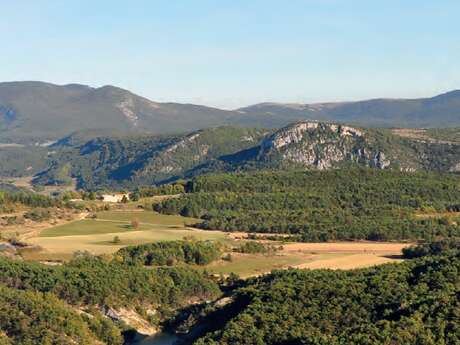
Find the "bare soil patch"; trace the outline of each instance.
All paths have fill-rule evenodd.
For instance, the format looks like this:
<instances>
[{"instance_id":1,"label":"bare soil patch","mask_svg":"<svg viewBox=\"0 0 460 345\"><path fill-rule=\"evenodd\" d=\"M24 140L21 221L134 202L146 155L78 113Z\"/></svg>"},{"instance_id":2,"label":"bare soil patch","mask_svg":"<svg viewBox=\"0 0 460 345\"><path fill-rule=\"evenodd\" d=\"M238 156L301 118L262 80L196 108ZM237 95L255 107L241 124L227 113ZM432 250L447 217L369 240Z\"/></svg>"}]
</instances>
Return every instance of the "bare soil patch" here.
<instances>
[{"instance_id":1,"label":"bare soil patch","mask_svg":"<svg viewBox=\"0 0 460 345\"><path fill-rule=\"evenodd\" d=\"M360 253L364 254L368 253L381 254L400 254L403 248L410 246L411 243L376 242L326 242L324 243L293 243L283 244L284 252L300 251L318 253Z\"/></svg>"},{"instance_id":2,"label":"bare soil patch","mask_svg":"<svg viewBox=\"0 0 460 345\"><path fill-rule=\"evenodd\" d=\"M350 255L344 255L332 258L314 260L310 262L295 266L295 268L306 269L345 269L343 270L362 268L389 263L393 263L402 261L404 260L393 257L385 256L381 256L374 254L352 254Z\"/></svg>"}]
</instances>

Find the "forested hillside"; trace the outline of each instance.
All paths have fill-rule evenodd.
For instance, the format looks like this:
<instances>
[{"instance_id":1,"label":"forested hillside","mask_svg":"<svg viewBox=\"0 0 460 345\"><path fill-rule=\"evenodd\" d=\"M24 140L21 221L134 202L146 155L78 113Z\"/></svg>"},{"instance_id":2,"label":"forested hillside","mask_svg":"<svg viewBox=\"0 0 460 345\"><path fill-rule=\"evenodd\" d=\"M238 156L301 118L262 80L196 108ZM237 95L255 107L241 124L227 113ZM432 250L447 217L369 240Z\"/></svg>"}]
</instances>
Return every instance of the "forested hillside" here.
<instances>
[{"instance_id":1,"label":"forested hillside","mask_svg":"<svg viewBox=\"0 0 460 345\"><path fill-rule=\"evenodd\" d=\"M5 191L0 188L0 211L7 212L21 207L44 208L62 206L66 205L62 200L50 197L27 191Z\"/></svg>"},{"instance_id":2,"label":"forested hillside","mask_svg":"<svg viewBox=\"0 0 460 345\"><path fill-rule=\"evenodd\" d=\"M53 295L23 290L8 288L0 284L0 327L1 331L0 338L0 344L5 345L47 344L52 345L63 345L72 344L91 345L98 344L119 345L123 344L123 338L118 328L108 319L97 313L90 316L78 313Z\"/></svg>"},{"instance_id":3,"label":"forested hillside","mask_svg":"<svg viewBox=\"0 0 460 345\"><path fill-rule=\"evenodd\" d=\"M202 265L206 265L219 258L223 252L222 246L219 242L203 241L184 241L165 241L157 242L135 246L130 246L120 249L116 254L117 258L123 262L132 265L145 265L149 266L156 265L173 265L179 263Z\"/></svg>"},{"instance_id":4,"label":"forested hillside","mask_svg":"<svg viewBox=\"0 0 460 345\"><path fill-rule=\"evenodd\" d=\"M297 270L281 271L245 282L233 295L233 303L223 311L208 314L204 320L213 320L210 333L193 343L199 345L313 344L322 345L382 345L395 344L452 345L460 343L459 284L460 256L458 251L447 256L427 257L398 264L390 264L364 270L346 271L303 271Z\"/></svg>"},{"instance_id":5,"label":"forested hillside","mask_svg":"<svg viewBox=\"0 0 460 345\"><path fill-rule=\"evenodd\" d=\"M357 166L408 171L418 171L455 172L460 170L460 143L458 130L450 129L424 130L396 129L392 130L362 128L330 123L310 122L294 123L278 130L269 130L229 127L221 127L174 135L117 135L101 130L81 131L65 137L48 147L34 146L0 147L0 159L6 163L0 166L0 176L9 177L34 176L33 183L40 185L69 185L76 181L78 188L89 190L118 189L132 189L145 185L160 184L210 173L241 171L305 169L303 170L324 170Z\"/></svg>"},{"instance_id":6,"label":"forested hillside","mask_svg":"<svg viewBox=\"0 0 460 345\"><path fill-rule=\"evenodd\" d=\"M98 136L86 141L90 134L80 133L64 138L47 150L46 169L35 176L34 184L68 184L75 178L80 189L132 189L138 186L163 183L210 173L234 171L248 171L272 169L281 170L303 169L308 170L324 170L354 166L363 166L380 169L392 169L408 171L424 170L445 172L450 171L454 172L460 169L460 142L456 131L451 130L423 131L397 131L356 128L328 123L300 122L275 131L226 127L203 130L182 135L164 136ZM4 173L18 174L22 166L29 164L11 161L16 168L3 169ZM37 170L40 165L31 162L30 166ZM44 150L33 149L43 156ZM97 130L90 135L97 135Z\"/></svg>"},{"instance_id":7,"label":"forested hillside","mask_svg":"<svg viewBox=\"0 0 460 345\"><path fill-rule=\"evenodd\" d=\"M157 211L167 214L180 214L195 217L201 217L202 222L195 226L205 229L219 229L227 231L238 231L292 234L292 239L306 241L351 240L362 239L373 240L430 239L440 236L460 235L460 229L454 213L451 217L422 217L417 214L458 211L460 203L460 178L456 175L442 175L430 173L410 173L393 170L363 169L365 168L324 171L265 172L228 174L198 177L191 180L186 186L187 193L178 198L166 200L154 206Z\"/></svg>"},{"instance_id":8,"label":"forested hillside","mask_svg":"<svg viewBox=\"0 0 460 345\"><path fill-rule=\"evenodd\" d=\"M40 184L63 184L70 183L72 177L77 178L79 188L89 189L103 189L124 188L131 189L136 186L163 182L185 176L189 171L202 164L218 157L234 153L256 145L267 131L263 130L235 128L231 127L221 127L181 135L165 136L141 136L99 137L86 141L81 142L80 135L76 138L68 137L56 144L52 149L56 151L48 160L48 169L36 176L35 183Z\"/></svg>"},{"instance_id":9,"label":"forested hillside","mask_svg":"<svg viewBox=\"0 0 460 345\"><path fill-rule=\"evenodd\" d=\"M110 319L101 315L106 309L123 307L143 312L147 317L146 310L154 310L149 320L153 326L158 326L162 319L182 306L188 304L190 299L203 300L215 298L220 292L216 284L204 274L185 268L164 268L146 269L141 266L126 265L106 258L100 258L87 255L80 255L71 262L62 266L51 267L36 263L23 262L0 257L0 328L2 332L0 344L45 344L62 345L71 343L86 344L95 344L97 339L104 344L122 345L123 339L119 331L124 329L124 324L114 324Z\"/></svg>"}]
</instances>

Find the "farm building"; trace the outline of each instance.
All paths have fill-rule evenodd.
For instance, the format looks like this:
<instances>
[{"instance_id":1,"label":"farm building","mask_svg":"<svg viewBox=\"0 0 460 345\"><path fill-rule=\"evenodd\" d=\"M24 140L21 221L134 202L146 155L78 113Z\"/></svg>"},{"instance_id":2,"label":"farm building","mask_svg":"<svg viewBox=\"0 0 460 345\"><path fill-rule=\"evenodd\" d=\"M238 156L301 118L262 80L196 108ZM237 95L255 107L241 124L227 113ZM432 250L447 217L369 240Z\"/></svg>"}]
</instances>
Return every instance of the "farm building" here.
<instances>
[{"instance_id":1,"label":"farm building","mask_svg":"<svg viewBox=\"0 0 460 345\"><path fill-rule=\"evenodd\" d=\"M123 197L126 197L127 200L129 200L129 194L127 193L114 193L110 194L103 194L99 196L99 197L101 201L117 203L120 202L122 202Z\"/></svg>"}]
</instances>

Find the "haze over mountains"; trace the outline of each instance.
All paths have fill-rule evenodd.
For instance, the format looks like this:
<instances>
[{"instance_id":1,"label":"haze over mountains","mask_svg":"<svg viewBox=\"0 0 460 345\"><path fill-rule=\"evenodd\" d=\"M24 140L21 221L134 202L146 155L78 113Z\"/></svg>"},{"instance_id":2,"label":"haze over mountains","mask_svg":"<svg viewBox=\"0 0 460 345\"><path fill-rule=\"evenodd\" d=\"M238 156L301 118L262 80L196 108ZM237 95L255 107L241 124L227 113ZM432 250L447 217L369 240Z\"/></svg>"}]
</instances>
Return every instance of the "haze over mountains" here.
<instances>
[{"instance_id":1,"label":"haze over mountains","mask_svg":"<svg viewBox=\"0 0 460 345\"><path fill-rule=\"evenodd\" d=\"M430 98L410 99L375 99L352 102L324 103L310 104L288 104L264 103L240 109L246 114L252 116L264 116L271 117L274 123L281 120L290 121L290 122L301 119L312 119L355 124L367 127L378 127L437 128L458 127L460 123L460 90L456 90Z\"/></svg>"},{"instance_id":2,"label":"haze over mountains","mask_svg":"<svg viewBox=\"0 0 460 345\"><path fill-rule=\"evenodd\" d=\"M348 123L370 127L460 127L460 91L454 91L430 98L416 99L378 99L356 102L308 104L290 104L264 103L230 111L198 105L173 103L158 103L139 96L118 87L106 86L95 88L78 84L60 85L34 81L0 83L0 143L19 143L44 142L61 138L75 131L90 129L122 134L137 133L141 132L155 134L176 133L224 125L247 127L270 128L280 127L298 120L316 120Z\"/></svg>"},{"instance_id":3,"label":"haze over mountains","mask_svg":"<svg viewBox=\"0 0 460 345\"><path fill-rule=\"evenodd\" d=\"M97 88L76 84L60 86L41 82L13 82L0 84L0 139L9 141L40 140L54 140L64 136L74 131L89 129L107 130L113 132L127 133L134 132L149 132L153 133L178 132L204 127L217 125L229 116L228 112L222 110L192 105L186 105L170 103L156 103L125 90L111 86Z\"/></svg>"}]
</instances>

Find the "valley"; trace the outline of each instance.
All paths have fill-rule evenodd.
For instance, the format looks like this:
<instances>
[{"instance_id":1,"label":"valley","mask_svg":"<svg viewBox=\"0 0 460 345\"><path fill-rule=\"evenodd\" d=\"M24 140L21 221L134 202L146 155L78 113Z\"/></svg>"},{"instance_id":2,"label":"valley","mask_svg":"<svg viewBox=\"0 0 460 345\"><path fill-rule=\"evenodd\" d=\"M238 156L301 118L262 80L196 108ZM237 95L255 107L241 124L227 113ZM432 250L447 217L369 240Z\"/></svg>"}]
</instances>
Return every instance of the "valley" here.
<instances>
[{"instance_id":1,"label":"valley","mask_svg":"<svg viewBox=\"0 0 460 345\"><path fill-rule=\"evenodd\" d=\"M233 273L246 277L268 273L273 269L302 268L316 268L349 269L372 266L378 264L397 261L401 254L401 249L410 245L410 243L341 242L335 243L295 243L261 240L261 242L282 246L283 249L271 254L252 254L232 253L231 248L242 242L248 241L229 233L218 231L196 229L187 225L196 223L198 219L157 214L152 212L133 209L131 205L126 205L126 210L121 210L98 212L94 218L87 212L77 215L77 220L72 220L59 225L32 227L31 231L24 231L18 239L23 240L30 246L20 250L22 257L26 260L38 261L51 264L70 261L77 252L86 251L94 255L113 254L123 247L159 241L173 241L191 238L200 241L217 241L227 245L232 257L231 262L221 260L197 269L203 269L211 273L227 275ZM135 228L130 225L133 219L139 221L139 225ZM2 233L13 232L11 228L5 227Z\"/></svg>"},{"instance_id":2,"label":"valley","mask_svg":"<svg viewBox=\"0 0 460 345\"><path fill-rule=\"evenodd\" d=\"M312 1L65 1L43 0L39 1L2 1L2 41L0 93L0 345L460 345L460 54L458 17L460 1Z\"/></svg>"},{"instance_id":3,"label":"valley","mask_svg":"<svg viewBox=\"0 0 460 345\"><path fill-rule=\"evenodd\" d=\"M364 153L353 145L363 145L362 133L351 127L337 127L327 124L300 123L262 136L259 154L247 153L241 155L254 163L239 161L242 170L210 169L204 159L198 173L163 184L131 185L130 189L121 190L80 188L77 175L68 173L69 185L51 183L42 187L26 177L5 179L0 197L1 216L0 235L0 285L4 284L5 296L32 301L22 293L46 293L56 296L56 301L39 300L61 318L75 320L82 331L78 333L65 332L79 343L91 345L96 338L110 345L133 344L170 344L174 341L182 341L186 344L213 344L211 338L227 337L228 320L247 313L246 307L270 316L271 310L260 311L258 304L250 306L259 293L267 293L264 298L277 299L277 285L308 292L319 287L326 294L341 295L340 284L356 284L355 291L374 284L374 279L385 282L386 274L405 274L425 259L411 259L420 253L417 244L434 243L434 250L438 250L437 241L452 241L454 247L460 230L459 203L459 176L450 172L412 171L376 164L375 154ZM228 129L220 128L206 134L201 133L154 143L161 147L160 160L153 164L168 164L165 157L178 164L187 164L168 155L181 151L181 157L190 157L191 152L204 152L200 143L191 151L192 143L203 135L207 140L220 135L220 153L231 148L232 136L221 137ZM302 160L304 166L283 167L283 157L309 156L309 140L323 146L325 138L340 149L361 154L356 164L344 164L338 151L324 163L311 166L311 159ZM309 311L298 311L299 299L284 291L286 304L269 303L278 309L291 308L286 319ZM0 317L14 324L24 322L17 306L13 304L9 313ZM137 147L137 140L117 143L111 157L121 157L119 147ZM31 333L43 323L23 329L18 337L34 337ZM66 323L57 325L56 332L67 329ZM404 297L407 293L398 281L391 286L398 285ZM245 340L239 338L226 342L244 344ZM93 166L84 175L93 178ZM316 331L303 330L309 338ZM73 161L67 172L79 166ZM270 331L260 337L270 340ZM249 133L233 129L233 134ZM380 154L380 164L388 160ZM100 178L96 169L93 182ZM381 308L369 302L366 307ZM63 309L54 304L66 303Z\"/></svg>"},{"instance_id":4,"label":"valley","mask_svg":"<svg viewBox=\"0 0 460 345\"><path fill-rule=\"evenodd\" d=\"M135 109L168 113L171 106L178 112L188 107L150 103L115 88L85 89L77 86L73 91L97 101L87 105L94 112L104 111L107 104L121 111L133 127L128 130L84 128L39 143L25 137L19 145L1 145L0 151L0 286L9 300L0 301L10 309L0 317L22 330L16 334L9 328L7 337L25 343L31 339L44 339L54 332L65 338L62 343L123 345L144 344L246 344L246 338L258 343L278 344L277 339L290 338L291 326L273 330L277 338L271 339L272 330L241 336L239 326L252 328L251 312L274 319L288 310L284 317L304 339L316 339L315 323L338 334L343 327L335 324L324 326L316 318L315 306L304 309L305 301L318 301L326 295L340 296L336 305L322 302L329 314L337 307L358 308L355 314L363 328L375 320L389 321L378 312L382 307L371 300L357 303L342 299L342 285L369 297L392 280L387 275L407 276L408 284L396 279L389 290L396 286L402 300L408 299L407 285L420 283L414 275L425 260L442 260L437 264L446 267L456 263L457 240L460 236L460 136L457 128L386 128L364 127L333 122L323 113L320 121L307 119L299 113L280 128L275 128L263 106L241 111L238 116L253 116L264 119L265 127L213 126L186 132L180 130L172 134L139 131L133 128L151 119L136 114ZM23 301L34 314L34 300L66 322L45 331L42 321L28 327L20 306L10 303L10 299ZM348 319L344 319L342 339L352 336L363 337L360 331L347 329ZM277 311L274 316L258 304L261 293ZM404 302L392 303L392 297L383 295L393 314L403 308ZM328 323L342 318L325 315L320 318ZM346 104L315 108L331 111ZM277 304L278 288L282 290L283 303ZM75 333L68 325L74 323L80 331ZM46 293L56 300L46 300L40 293ZM310 112L310 105L295 109ZM393 336L406 337L396 329ZM280 109L278 105L270 105L270 109ZM104 115L111 118L113 109ZM240 324L239 315L247 320ZM314 297L308 295L318 289Z\"/></svg>"}]
</instances>

